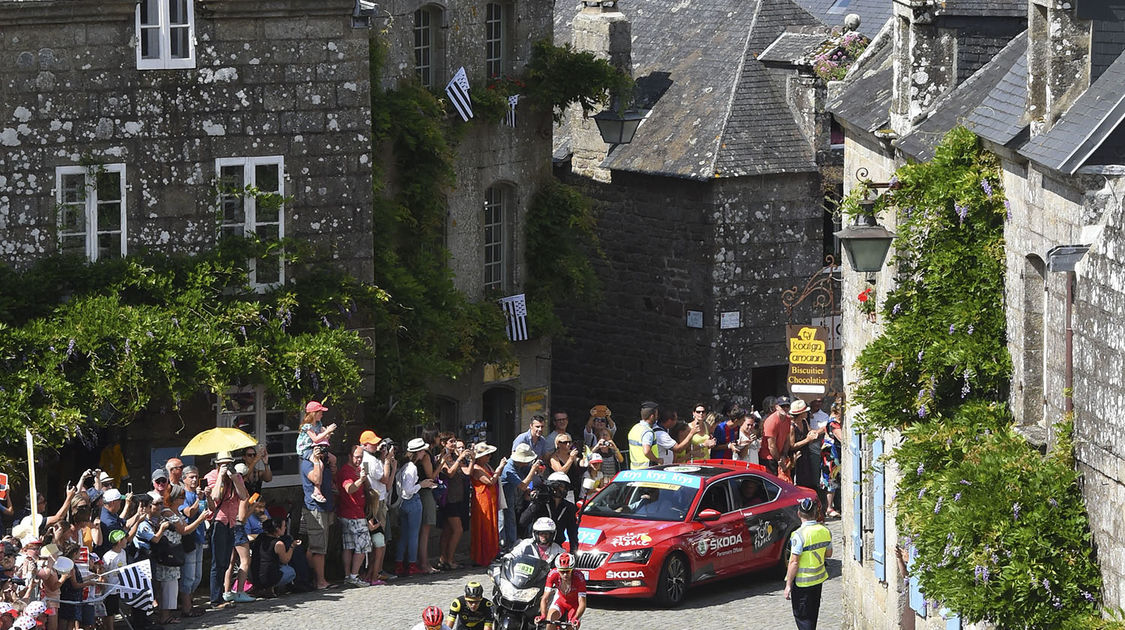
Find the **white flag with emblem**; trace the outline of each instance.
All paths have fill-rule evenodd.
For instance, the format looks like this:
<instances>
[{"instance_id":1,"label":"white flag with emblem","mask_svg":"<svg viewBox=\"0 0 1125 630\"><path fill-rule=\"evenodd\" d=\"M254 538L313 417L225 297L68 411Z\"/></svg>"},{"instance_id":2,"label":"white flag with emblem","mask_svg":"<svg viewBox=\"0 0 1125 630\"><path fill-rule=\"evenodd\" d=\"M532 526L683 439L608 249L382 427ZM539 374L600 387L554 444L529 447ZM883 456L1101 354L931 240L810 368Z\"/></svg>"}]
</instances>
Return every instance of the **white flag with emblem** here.
<instances>
[{"instance_id":1,"label":"white flag with emblem","mask_svg":"<svg viewBox=\"0 0 1125 630\"><path fill-rule=\"evenodd\" d=\"M505 124L510 127L516 127L516 108L521 95L517 94L509 96L508 100L509 110L505 118Z\"/></svg>"},{"instance_id":2,"label":"white flag with emblem","mask_svg":"<svg viewBox=\"0 0 1125 630\"><path fill-rule=\"evenodd\" d=\"M505 314L507 321L506 329L508 337L512 341L523 341L529 338L527 323L527 312L525 294L520 294L508 297L499 300Z\"/></svg>"},{"instance_id":3,"label":"white flag with emblem","mask_svg":"<svg viewBox=\"0 0 1125 630\"><path fill-rule=\"evenodd\" d=\"M471 101L469 93L470 89L470 85L466 73L465 68L461 67L446 86L446 92L455 108L466 123L473 116Z\"/></svg>"}]
</instances>

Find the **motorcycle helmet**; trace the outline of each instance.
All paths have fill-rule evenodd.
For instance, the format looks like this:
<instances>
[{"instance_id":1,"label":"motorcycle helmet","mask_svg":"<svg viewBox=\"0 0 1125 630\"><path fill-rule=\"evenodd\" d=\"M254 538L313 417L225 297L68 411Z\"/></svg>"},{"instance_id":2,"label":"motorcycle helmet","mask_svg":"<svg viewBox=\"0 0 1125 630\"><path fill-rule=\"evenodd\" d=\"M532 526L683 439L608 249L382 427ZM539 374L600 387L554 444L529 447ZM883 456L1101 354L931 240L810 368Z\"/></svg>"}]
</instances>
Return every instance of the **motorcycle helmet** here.
<instances>
[{"instance_id":1,"label":"motorcycle helmet","mask_svg":"<svg viewBox=\"0 0 1125 630\"><path fill-rule=\"evenodd\" d=\"M539 517L534 523L532 528L534 536L539 543L540 534L546 534L548 537L547 542L553 540L557 529L554 521L548 517ZM540 544L545 544L541 542Z\"/></svg>"},{"instance_id":2,"label":"motorcycle helmet","mask_svg":"<svg viewBox=\"0 0 1125 630\"><path fill-rule=\"evenodd\" d=\"M465 598L479 600L483 598L484 591L482 584L476 581L469 581L465 587Z\"/></svg>"},{"instance_id":3,"label":"motorcycle helmet","mask_svg":"<svg viewBox=\"0 0 1125 630\"><path fill-rule=\"evenodd\" d=\"M437 606L427 606L422 613L422 621L425 626L440 626L443 620L444 614L441 608Z\"/></svg>"},{"instance_id":4,"label":"motorcycle helmet","mask_svg":"<svg viewBox=\"0 0 1125 630\"><path fill-rule=\"evenodd\" d=\"M558 555L555 560L555 568L560 571L572 571L574 568L574 555L565 552Z\"/></svg>"}]
</instances>

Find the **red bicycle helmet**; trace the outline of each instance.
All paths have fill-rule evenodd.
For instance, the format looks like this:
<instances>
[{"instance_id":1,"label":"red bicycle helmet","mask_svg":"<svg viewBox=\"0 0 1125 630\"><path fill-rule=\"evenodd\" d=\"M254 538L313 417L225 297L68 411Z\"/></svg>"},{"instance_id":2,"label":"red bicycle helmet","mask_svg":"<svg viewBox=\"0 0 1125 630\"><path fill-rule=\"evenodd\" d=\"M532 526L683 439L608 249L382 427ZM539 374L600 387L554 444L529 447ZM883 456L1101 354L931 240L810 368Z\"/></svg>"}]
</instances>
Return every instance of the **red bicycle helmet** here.
<instances>
[{"instance_id":1,"label":"red bicycle helmet","mask_svg":"<svg viewBox=\"0 0 1125 630\"><path fill-rule=\"evenodd\" d=\"M437 606L427 606L422 613L422 620L424 625L429 626L437 626L441 624L443 620L444 614L441 608Z\"/></svg>"},{"instance_id":2,"label":"red bicycle helmet","mask_svg":"<svg viewBox=\"0 0 1125 630\"><path fill-rule=\"evenodd\" d=\"M557 556L555 562L555 568L561 571L569 571L574 569L574 557L572 554L564 552Z\"/></svg>"}]
</instances>

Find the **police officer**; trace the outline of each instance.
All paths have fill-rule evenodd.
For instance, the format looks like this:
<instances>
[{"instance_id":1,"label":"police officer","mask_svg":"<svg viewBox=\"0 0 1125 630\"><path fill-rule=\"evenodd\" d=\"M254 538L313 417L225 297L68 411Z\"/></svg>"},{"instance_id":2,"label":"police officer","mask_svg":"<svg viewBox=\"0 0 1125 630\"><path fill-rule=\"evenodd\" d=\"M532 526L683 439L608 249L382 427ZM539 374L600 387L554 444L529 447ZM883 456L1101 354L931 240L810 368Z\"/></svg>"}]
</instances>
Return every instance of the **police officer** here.
<instances>
[{"instance_id":1,"label":"police officer","mask_svg":"<svg viewBox=\"0 0 1125 630\"><path fill-rule=\"evenodd\" d=\"M792 533L790 540L791 555L788 564L784 594L786 599L791 599L793 613L798 630L816 630L823 583L828 577L824 562L832 555L831 534L827 528L817 522L818 504L814 498L803 498L798 505L798 514L802 521L801 527Z\"/></svg>"},{"instance_id":2,"label":"police officer","mask_svg":"<svg viewBox=\"0 0 1125 630\"><path fill-rule=\"evenodd\" d=\"M643 469L662 463L656 452L655 445L655 436L653 428L659 413L659 404L650 401L642 403L640 411L640 421L630 429L628 436L630 469Z\"/></svg>"},{"instance_id":3,"label":"police officer","mask_svg":"<svg viewBox=\"0 0 1125 630\"><path fill-rule=\"evenodd\" d=\"M494 621L493 605L491 601L484 599L483 587L479 582L471 581L465 585L465 595L457 598L451 603L449 613L446 617L446 624L448 628L455 630L492 630Z\"/></svg>"}]
</instances>

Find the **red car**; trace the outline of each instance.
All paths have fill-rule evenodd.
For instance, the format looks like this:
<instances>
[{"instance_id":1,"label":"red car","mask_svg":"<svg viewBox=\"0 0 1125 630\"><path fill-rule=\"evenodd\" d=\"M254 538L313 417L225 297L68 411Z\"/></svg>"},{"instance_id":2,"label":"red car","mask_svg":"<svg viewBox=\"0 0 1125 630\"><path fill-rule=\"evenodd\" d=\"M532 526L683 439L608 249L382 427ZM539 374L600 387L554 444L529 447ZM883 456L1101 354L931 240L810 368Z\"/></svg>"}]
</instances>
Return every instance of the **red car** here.
<instances>
[{"instance_id":1,"label":"red car","mask_svg":"<svg viewBox=\"0 0 1125 630\"><path fill-rule=\"evenodd\" d=\"M785 482L758 465L730 460L710 460L619 472L609 484L586 503L581 510L577 567L585 573L588 592L621 597L656 597L664 606L681 603L691 585L762 569L784 567L787 562L789 536L800 524L795 505L803 498L817 496L814 491Z\"/></svg>"}]
</instances>

